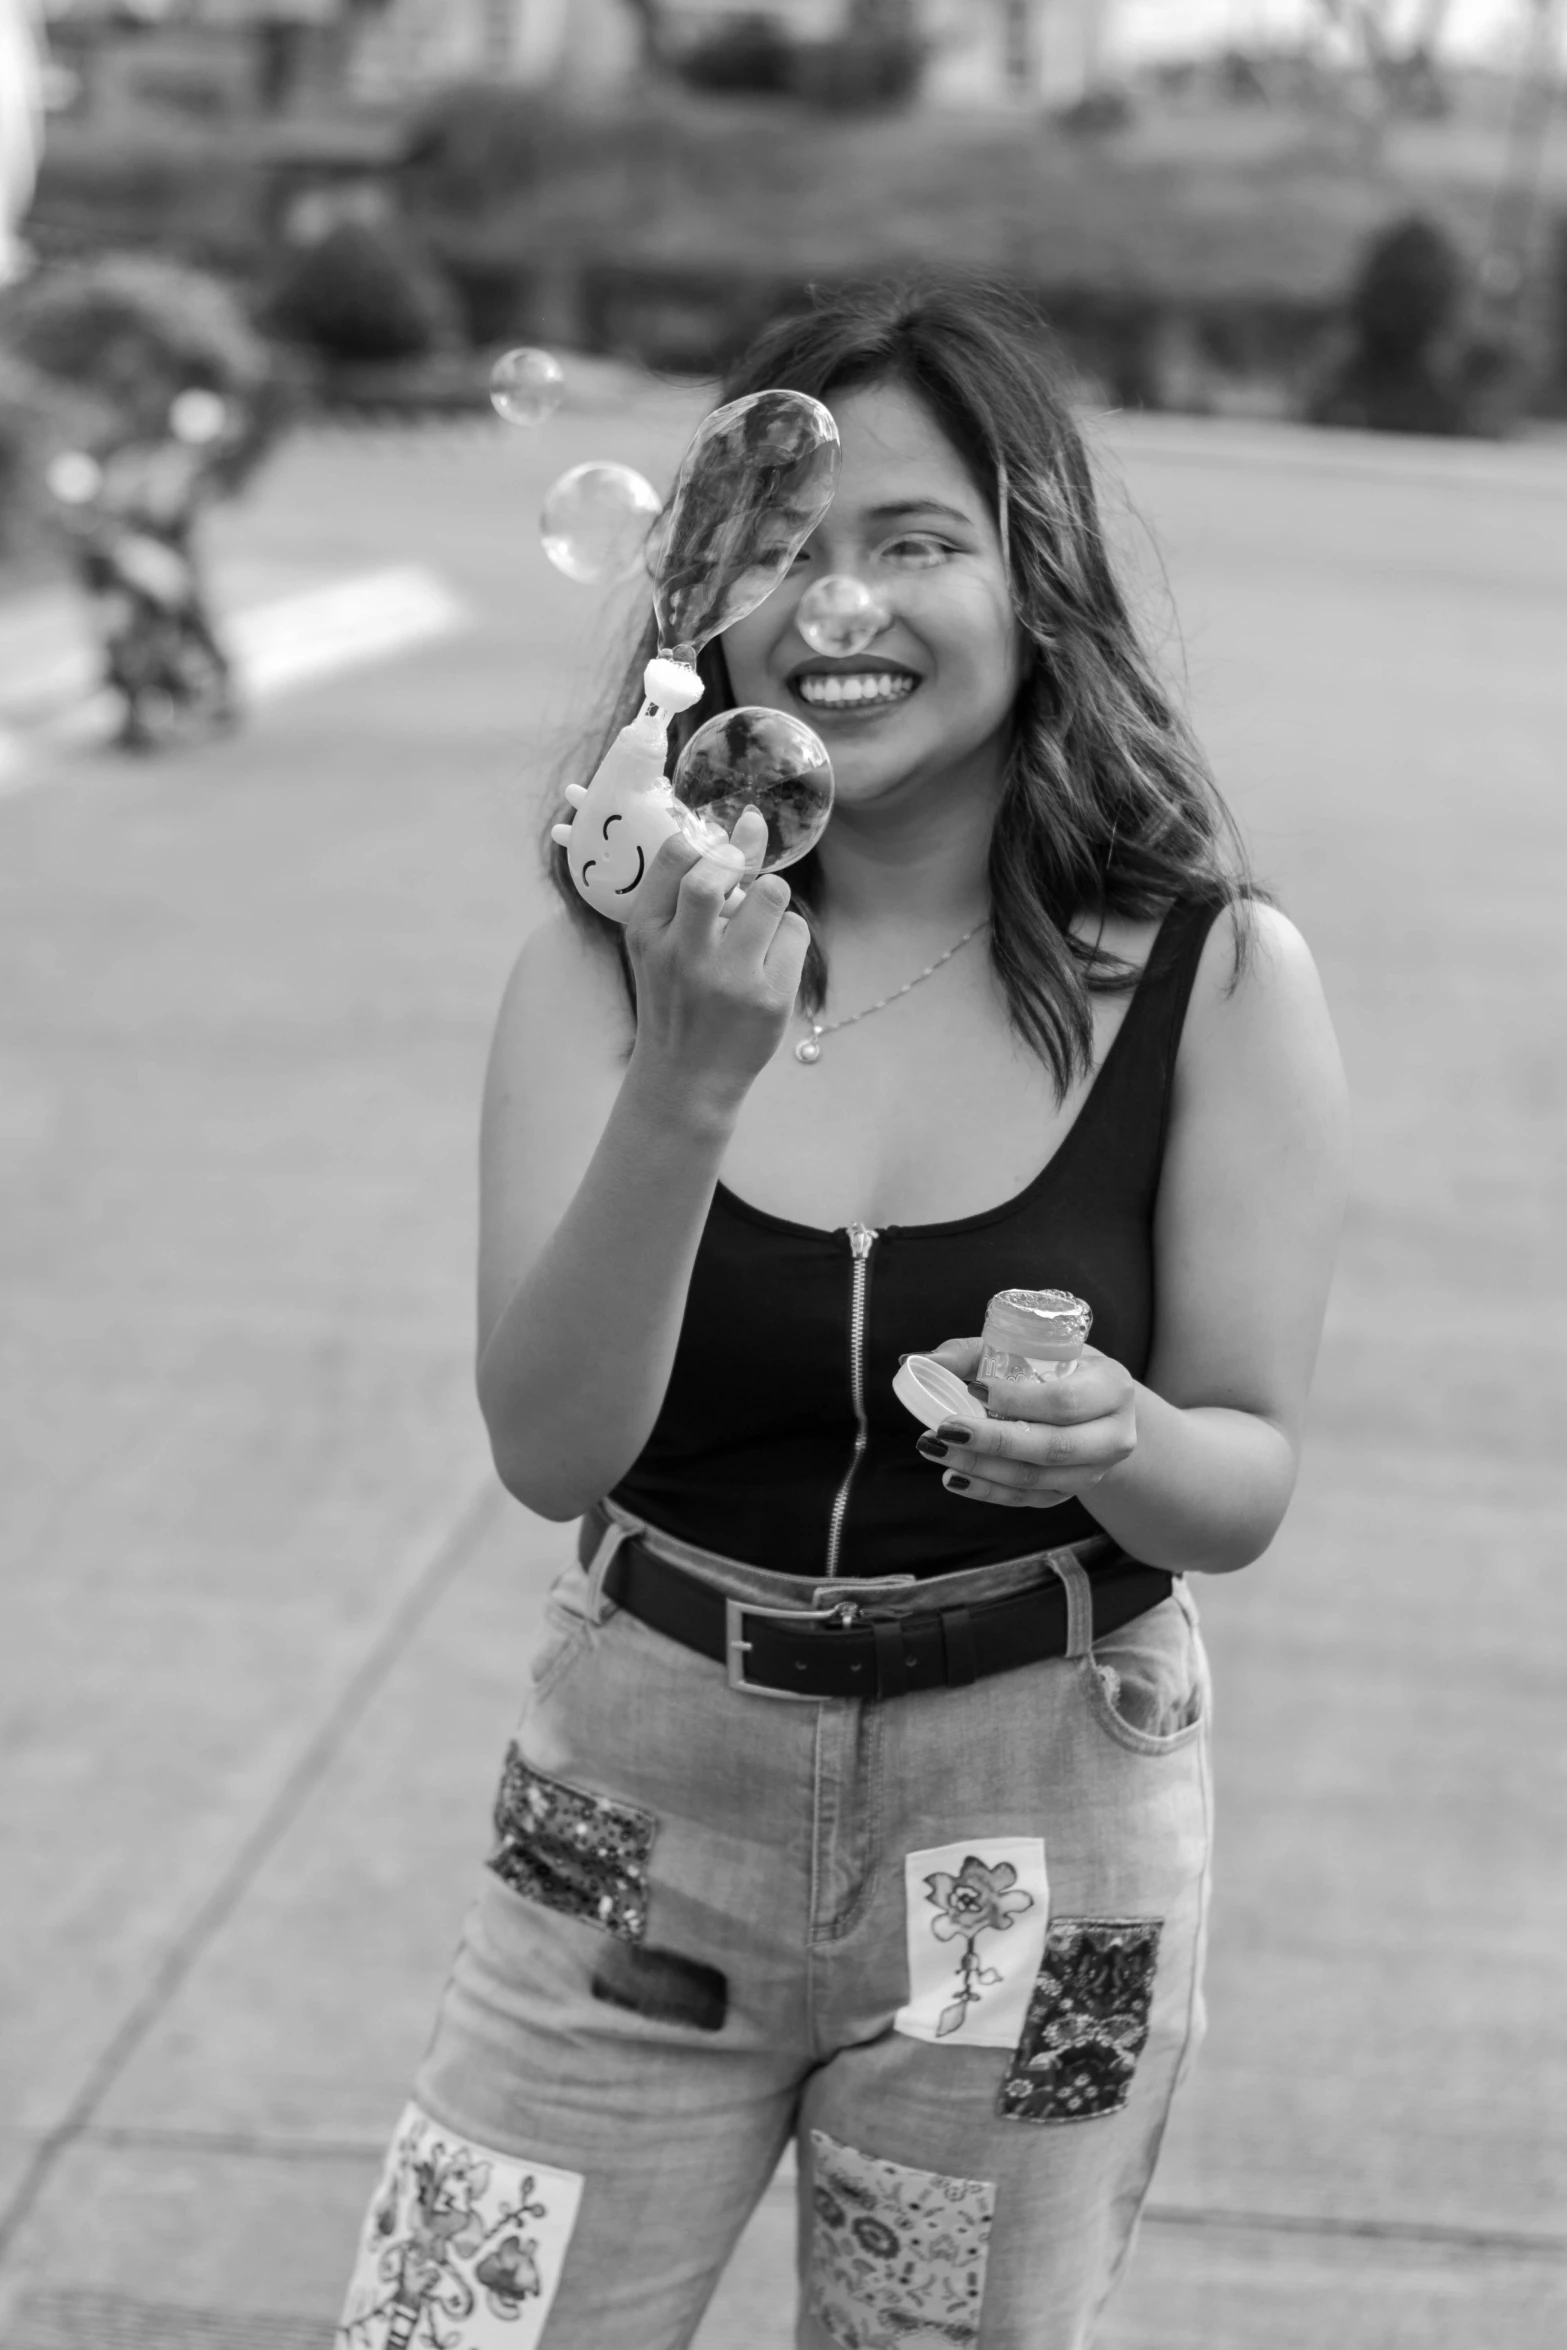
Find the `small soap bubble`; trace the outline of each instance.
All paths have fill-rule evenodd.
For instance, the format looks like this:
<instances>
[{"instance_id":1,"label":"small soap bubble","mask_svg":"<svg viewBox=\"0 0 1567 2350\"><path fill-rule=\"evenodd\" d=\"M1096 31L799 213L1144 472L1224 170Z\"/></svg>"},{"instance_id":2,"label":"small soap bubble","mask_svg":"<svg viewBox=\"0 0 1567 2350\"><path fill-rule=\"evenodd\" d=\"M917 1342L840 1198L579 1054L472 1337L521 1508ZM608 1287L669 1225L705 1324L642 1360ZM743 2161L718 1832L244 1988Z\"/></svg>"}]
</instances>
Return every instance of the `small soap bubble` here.
<instances>
[{"instance_id":1,"label":"small soap bubble","mask_svg":"<svg viewBox=\"0 0 1567 2350\"><path fill-rule=\"evenodd\" d=\"M627 466L610 462L580 464L561 476L547 493L541 513L541 537L545 553L558 570L583 585L602 585L616 582L642 570L649 530L661 511L661 499L646 479Z\"/></svg>"},{"instance_id":2,"label":"small soap bubble","mask_svg":"<svg viewBox=\"0 0 1567 2350\"><path fill-rule=\"evenodd\" d=\"M511 424L529 428L542 423L560 406L566 387L564 372L550 353L540 349L524 347L505 351L492 366L489 382L489 397L497 414Z\"/></svg>"},{"instance_id":3,"label":"small soap bubble","mask_svg":"<svg viewBox=\"0 0 1567 2350\"><path fill-rule=\"evenodd\" d=\"M229 411L223 397L208 389L191 386L176 396L170 410L170 425L175 437L188 447L207 446L221 437L228 427Z\"/></svg>"},{"instance_id":4,"label":"small soap bubble","mask_svg":"<svg viewBox=\"0 0 1567 2350\"><path fill-rule=\"evenodd\" d=\"M46 484L51 494L63 505L85 505L97 497L103 482L102 468L96 460L84 452L64 450L49 460L45 475Z\"/></svg>"},{"instance_id":5,"label":"small soap bubble","mask_svg":"<svg viewBox=\"0 0 1567 2350\"><path fill-rule=\"evenodd\" d=\"M746 807L755 805L767 825L767 846L758 869L773 872L793 863L813 848L827 826L833 803L833 775L824 744L811 728L784 712L756 705L723 712L698 728L682 752L673 777L674 795L704 830L717 825L726 839Z\"/></svg>"},{"instance_id":6,"label":"small soap bubble","mask_svg":"<svg viewBox=\"0 0 1567 2350\"><path fill-rule=\"evenodd\" d=\"M890 613L865 584L850 575L829 575L815 582L801 598L795 617L799 630L815 651L827 656L850 656L865 650L890 621Z\"/></svg>"}]
</instances>

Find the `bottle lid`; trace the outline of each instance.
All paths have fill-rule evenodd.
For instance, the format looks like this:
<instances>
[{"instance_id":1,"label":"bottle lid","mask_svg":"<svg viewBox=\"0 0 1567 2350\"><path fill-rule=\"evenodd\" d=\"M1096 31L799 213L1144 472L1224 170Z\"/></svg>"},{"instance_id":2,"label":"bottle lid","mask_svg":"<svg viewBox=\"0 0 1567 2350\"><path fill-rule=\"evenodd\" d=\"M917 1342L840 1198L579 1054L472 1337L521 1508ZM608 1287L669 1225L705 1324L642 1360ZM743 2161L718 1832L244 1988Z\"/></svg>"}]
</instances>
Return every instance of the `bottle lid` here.
<instances>
[{"instance_id":1,"label":"bottle lid","mask_svg":"<svg viewBox=\"0 0 1567 2350\"><path fill-rule=\"evenodd\" d=\"M891 1385L899 1401L928 1428L934 1430L945 1420L956 1419L981 1424L989 1417L984 1406L971 1394L962 1379L934 1358L912 1354L900 1367Z\"/></svg>"},{"instance_id":2,"label":"bottle lid","mask_svg":"<svg viewBox=\"0 0 1567 2350\"><path fill-rule=\"evenodd\" d=\"M1082 1299L1063 1291L1014 1288L1000 1292L991 1298L984 1322L984 1341L999 1350L1040 1359L1074 1357L1086 1342L1092 1323L1092 1310Z\"/></svg>"}]
</instances>

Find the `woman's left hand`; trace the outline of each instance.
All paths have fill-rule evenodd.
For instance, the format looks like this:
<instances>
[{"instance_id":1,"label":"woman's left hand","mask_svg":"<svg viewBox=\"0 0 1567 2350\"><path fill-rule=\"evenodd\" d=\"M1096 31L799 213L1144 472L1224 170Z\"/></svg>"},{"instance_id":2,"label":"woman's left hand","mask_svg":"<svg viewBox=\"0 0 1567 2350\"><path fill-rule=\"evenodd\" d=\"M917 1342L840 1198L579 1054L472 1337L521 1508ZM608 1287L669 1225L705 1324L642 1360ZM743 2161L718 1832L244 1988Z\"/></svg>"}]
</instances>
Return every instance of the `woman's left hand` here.
<instances>
[{"instance_id":1,"label":"woman's left hand","mask_svg":"<svg viewBox=\"0 0 1567 2350\"><path fill-rule=\"evenodd\" d=\"M996 1416L982 1423L951 1420L917 1440L920 1453L944 1468L943 1485L965 1498L1015 1507L1049 1508L1088 1491L1134 1452L1136 1441L1134 1380L1121 1364L1089 1347L1068 1376L1040 1381L988 1381L982 1392L975 1380L982 1344L975 1338L949 1341L932 1351L935 1359L962 1378Z\"/></svg>"}]
</instances>

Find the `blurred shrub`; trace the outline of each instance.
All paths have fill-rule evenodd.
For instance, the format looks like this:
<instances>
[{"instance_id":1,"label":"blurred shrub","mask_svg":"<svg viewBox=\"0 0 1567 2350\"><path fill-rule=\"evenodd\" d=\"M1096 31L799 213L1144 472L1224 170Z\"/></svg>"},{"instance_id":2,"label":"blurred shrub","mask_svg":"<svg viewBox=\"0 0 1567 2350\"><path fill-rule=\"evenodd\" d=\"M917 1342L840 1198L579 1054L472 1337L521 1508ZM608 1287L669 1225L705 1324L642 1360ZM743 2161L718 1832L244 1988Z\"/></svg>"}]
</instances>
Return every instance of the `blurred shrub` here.
<instances>
[{"instance_id":1,"label":"blurred shrub","mask_svg":"<svg viewBox=\"0 0 1567 2350\"><path fill-rule=\"evenodd\" d=\"M94 414L96 438L162 431L172 399L185 388L209 388L227 399L243 421L243 429L215 472L231 488L249 473L279 432L287 414L286 382L273 354L227 286L203 272L145 254L110 254L91 261L48 266L8 291L0 305L0 350L49 382L59 415Z\"/></svg>"},{"instance_id":2,"label":"blurred shrub","mask_svg":"<svg viewBox=\"0 0 1567 2350\"><path fill-rule=\"evenodd\" d=\"M842 34L828 39L799 39L777 15L762 11L735 17L680 50L673 60L677 72L690 87L704 91L794 98L822 110L850 113L903 105L917 95L927 54L910 0L853 0Z\"/></svg>"},{"instance_id":3,"label":"blurred shrub","mask_svg":"<svg viewBox=\"0 0 1567 2350\"><path fill-rule=\"evenodd\" d=\"M1521 361L1493 337L1479 338L1465 333L1467 270L1451 234L1430 219L1414 216L1393 224L1371 239L1346 299L1339 342L1305 404L1309 421L1324 425L1442 435L1499 433L1514 417L1523 390Z\"/></svg>"},{"instance_id":4,"label":"blurred shrub","mask_svg":"<svg viewBox=\"0 0 1567 2350\"><path fill-rule=\"evenodd\" d=\"M265 317L275 333L329 360L353 363L418 358L452 347L460 338L460 316L453 290L410 232L393 218L377 222L346 218L288 258L265 306Z\"/></svg>"},{"instance_id":5,"label":"blurred shrub","mask_svg":"<svg viewBox=\"0 0 1567 2350\"><path fill-rule=\"evenodd\" d=\"M436 91L416 109L409 121L398 168L399 187L410 210L475 215L504 197L534 188L597 144L594 128L535 91L501 83L459 81Z\"/></svg>"},{"instance_id":6,"label":"blurred shrub","mask_svg":"<svg viewBox=\"0 0 1567 2350\"><path fill-rule=\"evenodd\" d=\"M46 536L47 499L42 485L48 458L77 435L58 386L0 342L0 560L9 561L28 553Z\"/></svg>"},{"instance_id":7,"label":"blurred shrub","mask_svg":"<svg viewBox=\"0 0 1567 2350\"><path fill-rule=\"evenodd\" d=\"M792 94L798 49L778 18L759 13L733 18L681 51L675 62L681 78L692 88L709 91L781 96Z\"/></svg>"}]
</instances>

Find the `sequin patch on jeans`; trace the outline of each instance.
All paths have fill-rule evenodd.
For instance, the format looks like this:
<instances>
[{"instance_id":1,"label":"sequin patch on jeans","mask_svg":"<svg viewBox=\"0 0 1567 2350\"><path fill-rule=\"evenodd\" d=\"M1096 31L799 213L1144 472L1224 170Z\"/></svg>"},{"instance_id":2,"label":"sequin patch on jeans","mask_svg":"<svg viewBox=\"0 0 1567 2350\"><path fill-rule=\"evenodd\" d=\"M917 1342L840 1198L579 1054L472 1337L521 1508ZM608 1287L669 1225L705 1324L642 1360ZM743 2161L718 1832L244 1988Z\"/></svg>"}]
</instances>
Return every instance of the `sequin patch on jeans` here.
<instances>
[{"instance_id":1,"label":"sequin patch on jeans","mask_svg":"<svg viewBox=\"0 0 1567 2350\"><path fill-rule=\"evenodd\" d=\"M997 2102L1001 2117L1026 2122L1070 2122L1108 2115L1125 2107L1137 2061L1147 2040L1161 1921L1065 1921L1050 1925L1042 1966L1029 2001L1026 2024Z\"/></svg>"},{"instance_id":2,"label":"sequin patch on jeans","mask_svg":"<svg viewBox=\"0 0 1567 2350\"><path fill-rule=\"evenodd\" d=\"M656 1829L654 1816L635 1807L581 1790L532 1769L513 1744L508 1750L494 1814L497 1846L488 1864L505 1883L520 1894L631 1942L641 1942L646 1931L649 1859Z\"/></svg>"},{"instance_id":3,"label":"sequin patch on jeans","mask_svg":"<svg viewBox=\"0 0 1567 2350\"><path fill-rule=\"evenodd\" d=\"M582 2175L505 2155L439 2125L413 2104L404 2111L369 2211L335 2340L339 2350L391 2350L392 2345L417 2345L419 2350L534 2350L545 2327L584 2188Z\"/></svg>"},{"instance_id":4,"label":"sequin patch on jeans","mask_svg":"<svg viewBox=\"0 0 1567 2350\"><path fill-rule=\"evenodd\" d=\"M808 2281L809 2311L830 2341L843 2350L971 2349L977 2343L995 2195L994 2183L927 2172L863 2154L818 2130L811 2131L813 2228Z\"/></svg>"}]
</instances>

